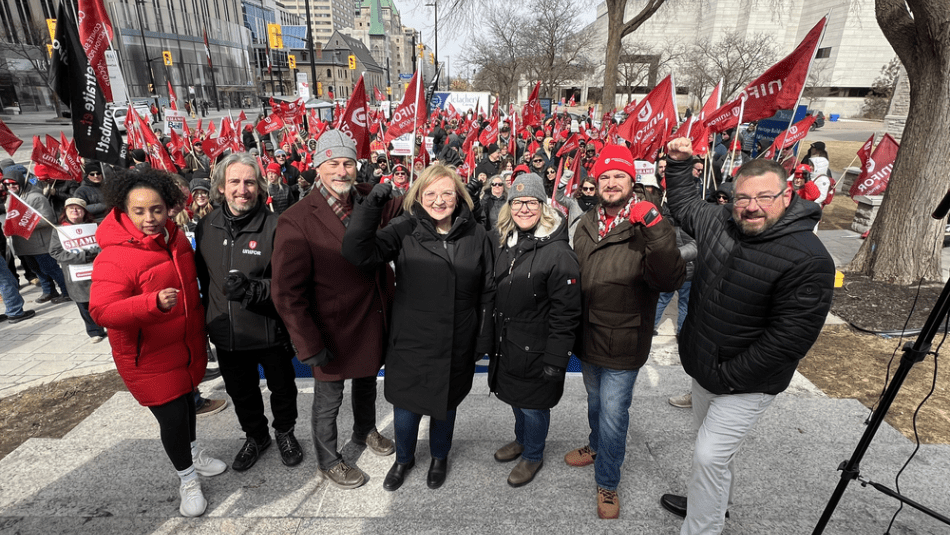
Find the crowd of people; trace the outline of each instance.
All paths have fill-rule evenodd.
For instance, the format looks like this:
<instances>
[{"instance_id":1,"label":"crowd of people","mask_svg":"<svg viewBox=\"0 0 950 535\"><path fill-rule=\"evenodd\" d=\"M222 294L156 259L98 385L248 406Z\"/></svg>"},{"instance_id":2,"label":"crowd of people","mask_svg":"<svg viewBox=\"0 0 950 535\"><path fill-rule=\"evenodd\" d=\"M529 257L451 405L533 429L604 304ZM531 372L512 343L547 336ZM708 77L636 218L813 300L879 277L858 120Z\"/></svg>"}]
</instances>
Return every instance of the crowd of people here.
<instances>
[{"instance_id":1,"label":"crowd of people","mask_svg":"<svg viewBox=\"0 0 950 535\"><path fill-rule=\"evenodd\" d=\"M683 368L693 379L691 392L670 402L693 410L697 436L687 495L664 494L661 505L684 518L682 534L719 533L727 516L738 448L817 337L831 301L834 264L813 232L828 193L826 152L815 143L790 175L787 164L752 158L715 181L709 178L715 157L694 158L690 139L673 139L658 157L654 174L639 173L627 146L574 135L554 117L540 125L530 139L517 139L504 122L491 144L464 147L454 122L432 124L433 154L405 159L394 157L377 141L372 158L360 159L353 139L332 127L307 143L284 143L262 162L268 147L253 136L251 150L208 158L197 139L178 174L153 168L141 148L130 152L134 164L126 169L86 161L81 184L64 185L9 161L0 163L4 186L51 220L64 225L97 224L97 248L66 250L55 228L45 223L29 239L13 238L14 253L44 288L40 301L75 300L90 337L109 340L117 369L133 396L158 420L162 445L180 480L180 513L189 517L203 515L208 503L198 479L223 473L229 465L209 455L196 441L197 387L206 373L210 338L244 439L229 467L249 471L274 441L285 466L299 466L306 455L295 437L298 409L293 357L313 368L314 388L310 425L319 473L333 486L350 490L366 483L365 473L342 458L338 421L347 379L351 382L352 442L379 456L396 456L381 486L397 492L415 466L420 422L429 417L427 486L435 490L447 482L458 408L473 387L476 362L488 359L488 387L512 409L513 440L493 452L496 462L515 462L506 482L514 488L530 484L543 467L552 408L561 401L569 359L580 358L590 431L583 445L563 455L570 467L593 466L597 514L606 520L620 516L620 482L633 389L666 306L677 295L676 331ZM9 322L35 314L22 309L16 266L3 263L0 277ZM377 374L385 363L384 396L393 409L393 438L377 429ZM91 281L63 280L70 264L93 264ZM264 368L273 421L266 418L257 366Z\"/></svg>"}]
</instances>

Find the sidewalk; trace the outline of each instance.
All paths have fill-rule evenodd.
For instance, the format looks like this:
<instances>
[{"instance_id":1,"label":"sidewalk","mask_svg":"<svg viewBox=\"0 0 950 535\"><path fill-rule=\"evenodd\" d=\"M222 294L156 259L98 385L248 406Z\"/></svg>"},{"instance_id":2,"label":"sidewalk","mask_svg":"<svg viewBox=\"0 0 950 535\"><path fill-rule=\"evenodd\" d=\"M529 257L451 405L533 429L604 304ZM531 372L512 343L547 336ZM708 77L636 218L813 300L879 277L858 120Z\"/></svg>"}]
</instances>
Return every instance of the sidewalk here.
<instances>
[{"instance_id":1,"label":"sidewalk","mask_svg":"<svg viewBox=\"0 0 950 535\"><path fill-rule=\"evenodd\" d=\"M117 394L62 439L30 439L0 462L0 533L209 533L593 533L678 534L680 522L658 504L661 493L685 491L693 448L691 412L669 406L666 398L686 392L691 384L679 365L671 319L662 322L650 359L637 380L620 488L621 516L617 521L598 521L592 468L568 468L561 456L587 441L586 396L579 373L568 377L564 398L554 410L544 465L535 482L517 490L504 483L512 464L497 464L490 455L513 437L511 408L489 395L484 374L476 377L474 389L460 408L447 483L441 490L429 490L424 483L428 461L427 418L420 429L417 464L401 490L388 494L380 485L394 457L374 457L348 441L352 413L347 399L341 408L340 433L343 454L369 476L367 485L347 492L328 486L318 473L309 429L313 380L299 379L297 436L306 454L301 467L284 468L274 447L247 473L228 472L202 481L210 507L199 519L183 519L178 514L177 479L163 451L154 418L127 393ZM733 535L810 533L839 479L838 464L849 457L863 432L867 410L858 401L829 399L798 373L790 390L779 396L748 439L741 456L742 474L724 533ZM45 381L112 368L108 343L89 344L74 303L34 305L39 290L24 289L24 296L38 317L15 325L0 324L2 396ZM946 514L950 492L950 446L924 446L901 478L901 492ZM856 483L849 486L825 533L833 534L883 533L899 503ZM883 425L862 464L862 475L893 488L893 477L915 446L892 427ZM242 434L231 406L222 412L198 419L199 440L212 454L230 463L242 443ZM947 534L947 527L906 507L891 530L892 534ZM854 242L846 234L819 233L838 263L845 261ZM380 381L377 408L379 431L392 437L392 408L384 399ZM205 385L212 397L225 397L220 378Z\"/></svg>"}]
</instances>

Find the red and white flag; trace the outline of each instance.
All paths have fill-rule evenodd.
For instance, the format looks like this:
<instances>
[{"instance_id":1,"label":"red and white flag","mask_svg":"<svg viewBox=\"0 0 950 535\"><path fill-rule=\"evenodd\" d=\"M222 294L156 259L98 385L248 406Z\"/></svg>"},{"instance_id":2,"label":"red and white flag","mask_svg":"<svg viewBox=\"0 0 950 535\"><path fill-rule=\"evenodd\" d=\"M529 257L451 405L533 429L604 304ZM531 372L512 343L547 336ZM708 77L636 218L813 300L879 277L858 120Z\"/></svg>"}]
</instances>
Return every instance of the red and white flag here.
<instances>
[{"instance_id":1,"label":"red and white flag","mask_svg":"<svg viewBox=\"0 0 950 535\"><path fill-rule=\"evenodd\" d=\"M654 88L640 103L634 111L617 129L617 135L631 143L631 152L634 159L647 159L652 161L657 150L666 140L673 128L678 122L675 98L675 88L670 74Z\"/></svg>"},{"instance_id":2,"label":"red and white flag","mask_svg":"<svg viewBox=\"0 0 950 535\"><path fill-rule=\"evenodd\" d=\"M573 92L567 104L568 107L572 107L576 106L575 94L574 96Z\"/></svg>"},{"instance_id":3,"label":"red and white flag","mask_svg":"<svg viewBox=\"0 0 950 535\"><path fill-rule=\"evenodd\" d=\"M8 203L6 209L6 215L3 226L3 234L8 237L19 236L25 239L29 239L41 219L40 214L27 204L19 197L15 194L9 191L8 196Z\"/></svg>"},{"instance_id":4,"label":"red and white flag","mask_svg":"<svg viewBox=\"0 0 950 535\"><path fill-rule=\"evenodd\" d=\"M874 140L875 136L873 133L866 142L862 146L857 152L857 156L860 162L860 166L862 170L862 174L859 176L859 180L864 177L863 171L871 154L874 144Z\"/></svg>"},{"instance_id":5,"label":"red and white flag","mask_svg":"<svg viewBox=\"0 0 950 535\"><path fill-rule=\"evenodd\" d=\"M561 147L556 154L557 157L561 157L561 156L579 148L579 144L580 138L578 134L574 133L568 139Z\"/></svg>"},{"instance_id":6,"label":"red and white flag","mask_svg":"<svg viewBox=\"0 0 950 535\"><path fill-rule=\"evenodd\" d=\"M275 114L271 114L261 119L256 128L260 135L266 135L283 127L285 124L281 117Z\"/></svg>"},{"instance_id":7,"label":"red and white flag","mask_svg":"<svg viewBox=\"0 0 950 535\"><path fill-rule=\"evenodd\" d=\"M213 68L212 60L211 55L208 37L207 31L205 28L203 33L204 41L204 45L207 57L207 60L209 68Z\"/></svg>"},{"instance_id":8,"label":"red and white flag","mask_svg":"<svg viewBox=\"0 0 950 535\"><path fill-rule=\"evenodd\" d=\"M61 180L73 180L67 168L60 162L58 157L48 148L44 146L38 135L33 137L33 150L31 154L31 160L37 164L41 164L46 165L50 178Z\"/></svg>"},{"instance_id":9,"label":"red and white flag","mask_svg":"<svg viewBox=\"0 0 950 535\"><path fill-rule=\"evenodd\" d=\"M108 48L113 35L111 23L102 0L78 0L78 28L80 41L106 101L110 103L113 99L105 53Z\"/></svg>"},{"instance_id":10,"label":"red and white flag","mask_svg":"<svg viewBox=\"0 0 950 535\"><path fill-rule=\"evenodd\" d=\"M169 107L173 110L177 110L177 98L170 80L167 82L169 97Z\"/></svg>"},{"instance_id":11,"label":"red and white flag","mask_svg":"<svg viewBox=\"0 0 950 535\"><path fill-rule=\"evenodd\" d=\"M543 117L543 113L539 99L539 92L541 83L539 80L532 91L527 101L522 110L522 126L523 128L540 125Z\"/></svg>"},{"instance_id":12,"label":"red and white flag","mask_svg":"<svg viewBox=\"0 0 950 535\"><path fill-rule=\"evenodd\" d=\"M816 119L816 116L811 115L794 124L777 136L770 147L760 156L765 159L770 159L783 149L791 146L805 138Z\"/></svg>"},{"instance_id":13,"label":"red and white flag","mask_svg":"<svg viewBox=\"0 0 950 535\"><path fill-rule=\"evenodd\" d=\"M858 195L880 195L886 190L891 172L899 149L899 145L894 138L885 133L884 136L864 165L859 179L854 182L849 192L850 197Z\"/></svg>"},{"instance_id":14,"label":"red and white flag","mask_svg":"<svg viewBox=\"0 0 950 535\"><path fill-rule=\"evenodd\" d=\"M341 132L351 138L356 144L357 158L367 158L371 157L369 126L368 122L369 110L363 77L361 75L342 115L339 128ZM423 114L426 107L422 106Z\"/></svg>"},{"instance_id":15,"label":"red and white flag","mask_svg":"<svg viewBox=\"0 0 950 535\"><path fill-rule=\"evenodd\" d=\"M736 127L739 123L740 110L745 100L744 109L741 113L743 122L753 121L773 116L777 110L790 109L798 102L827 21L826 15L812 28L793 52L771 67L747 86L737 98L719 108L716 112L706 118L705 123L713 132L718 133Z\"/></svg>"},{"instance_id":16,"label":"red and white flag","mask_svg":"<svg viewBox=\"0 0 950 535\"><path fill-rule=\"evenodd\" d=\"M8 152L10 156L13 156L16 150L23 144L22 140L18 138L2 120L0 120L0 146Z\"/></svg>"},{"instance_id":17,"label":"red and white flag","mask_svg":"<svg viewBox=\"0 0 950 535\"><path fill-rule=\"evenodd\" d=\"M378 102L384 101L385 99L379 89L378 89L375 85L373 89L374 91L374 99Z\"/></svg>"},{"instance_id":18,"label":"red and white flag","mask_svg":"<svg viewBox=\"0 0 950 535\"><path fill-rule=\"evenodd\" d=\"M415 126L423 124L427 117L427 108L422 83L418 78L417 73L412 76L402 100L390 119L389 127L384 138L384 143L388 143L394 139L413 131Z\"/></svg>"}]
</instances>

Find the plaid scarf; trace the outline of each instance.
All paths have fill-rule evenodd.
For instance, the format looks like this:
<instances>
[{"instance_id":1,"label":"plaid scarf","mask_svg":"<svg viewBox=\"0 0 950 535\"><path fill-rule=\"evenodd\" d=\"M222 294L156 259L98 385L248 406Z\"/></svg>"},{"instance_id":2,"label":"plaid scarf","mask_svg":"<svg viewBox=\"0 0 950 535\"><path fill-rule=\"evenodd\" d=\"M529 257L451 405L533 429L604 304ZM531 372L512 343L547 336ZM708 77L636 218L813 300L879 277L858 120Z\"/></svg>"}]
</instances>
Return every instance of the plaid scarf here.
<instances>
[{"instance_id":1,"label":"plaid scarf","mask_svg":"<svg viewBox=\"0 0 950 535\"><path fill-rule=\"evenodd\" d=\"M602 239L622 221L629 219L629 216L632 205L634 204L635 196L632 196L627 203L608 224L605 210L603 206L598 206L598 228L599 238Z\"/></svg>"},{"instance_id":2,"label":"plaid scarf","mask_svg":"<svg viewBox=\"0 0 950 535\"><path fill-rule=\"evenodd\" d=\"M353 196L355 192L351 189L346 201L341 201L334 197L321 180L317 179L314 184L314 188L325 198L328 204L333 211L340 219L344 226L347 227L353 210Z\"/></svg>"}]
</instances>

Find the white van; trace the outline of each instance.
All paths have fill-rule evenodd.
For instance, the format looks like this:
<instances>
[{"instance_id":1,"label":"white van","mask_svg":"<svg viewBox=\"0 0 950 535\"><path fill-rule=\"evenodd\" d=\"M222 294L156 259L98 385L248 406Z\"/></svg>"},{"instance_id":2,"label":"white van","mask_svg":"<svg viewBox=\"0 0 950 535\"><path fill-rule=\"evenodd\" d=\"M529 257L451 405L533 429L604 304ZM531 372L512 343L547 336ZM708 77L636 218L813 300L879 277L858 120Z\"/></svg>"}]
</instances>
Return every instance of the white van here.
<instances>
[{"instance_id":1,"label":"white van","mask_svg":"<svg viewBox=\"0 0 950 535\"><path fill-rule=\"evenodd\" d=\"M120 132L126 132L125 121L128 110L127 104L122 106L111 106L107 109L107 113L112 116L115 120L117 127ZM134 109L147 124L151 124L151 113L148 106L144 104L133 104Z\"/></svg>"}]
</instances>

